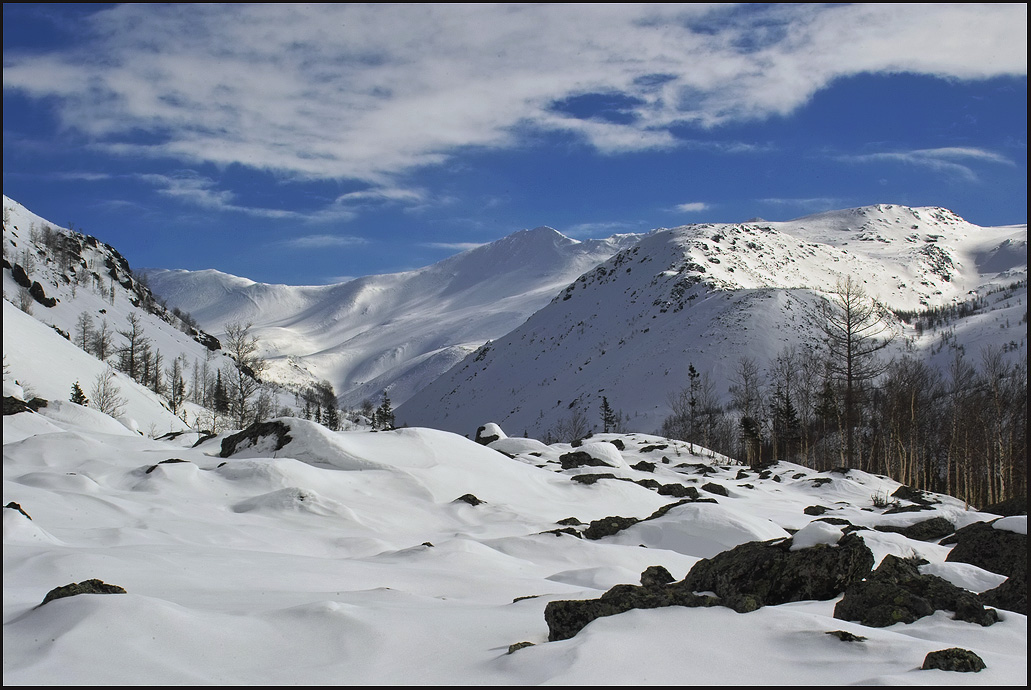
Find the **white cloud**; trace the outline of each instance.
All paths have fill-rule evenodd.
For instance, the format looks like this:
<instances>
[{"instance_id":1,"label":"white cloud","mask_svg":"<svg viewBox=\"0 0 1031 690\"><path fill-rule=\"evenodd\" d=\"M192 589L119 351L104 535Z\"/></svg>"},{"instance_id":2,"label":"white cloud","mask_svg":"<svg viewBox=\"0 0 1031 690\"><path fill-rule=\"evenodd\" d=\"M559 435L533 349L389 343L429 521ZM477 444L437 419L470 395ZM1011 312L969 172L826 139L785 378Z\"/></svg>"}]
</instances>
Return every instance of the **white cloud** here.
<instances>
[{"instance_id":1,"label":"white cloud","mask_svg":"<svg viewBox=\"0 0 1031 690\"><path fill-rule=\"evenodd\" d=\"M290 249L305 250L355 246L366 244L367 240L358 237L323 234L313 234L280 241L274 244Z\"/></svg>"},{"instance_id":2,"label":"white cloud","mask_svg":"<svg viewBox=\"0 0 1031 690\"><path fill-rule=\"evenodd\" d=\"M465 251L483 246L487 243L461 242L448 243L444 242L433 242L431 243L422 243L421 246L432 248L459 251Z\"/></svg>"},{"instance_id":3,"label":"white cloud","mask_svg":"<svg viewBox=\"0 0 1031 690\"><path fill-rule=\"evenodd\" d=\"M705 211L710 209L711 207L707 202L690 202L680 204L675 207L675 211L688 213Z\"/></svg>"},{"instance_id":4,"label":"white cloud","mask_svg":"<svg viewBox=\"0 0 1031 690\"><path fill-rule=\"evenodd\" d=\"M420 167L440 164L461 149L511 147L535 131L567 131L607 154L679 146L670 128L687 122L707 126L792 112L837 78L860 73L909 72L963 79L1026 74L1026 5L780 5L748 7L693 5L132 5L99 10L83 27L84 42L52 54L5 54L4 87L53 102L65 127L80 131L111 152L175 158L187 164L241 165L293 178L362 180L377 189L340 200L330 212L374 200L421 204L418 190L399 191L398 177ZM552 107L561 100L593 92L626 96L625 122L577 118ZM212 187L175 185L166 192L215 208L232 208L232 202ZM923 156L948 167L948 155ZM238 208L241 212L272 214L276 211Z\"/></svg>"},{"instance_id":5,"label":"white cloud","mask_svg":"<svg viewBox=\"0 0 1031 690\"><path fill-rule=\"evenodd\" d=\"M939 148L839 156L842 161L862 163L890 161L904 163L929 168L947 174L955 175L970 181L978 179L975 173L969 166L956 161L974 161L1008 165L1013 166L1014 162L999 154L981 149L966 147L945 147Z\"/></svg>"}]
</instances>

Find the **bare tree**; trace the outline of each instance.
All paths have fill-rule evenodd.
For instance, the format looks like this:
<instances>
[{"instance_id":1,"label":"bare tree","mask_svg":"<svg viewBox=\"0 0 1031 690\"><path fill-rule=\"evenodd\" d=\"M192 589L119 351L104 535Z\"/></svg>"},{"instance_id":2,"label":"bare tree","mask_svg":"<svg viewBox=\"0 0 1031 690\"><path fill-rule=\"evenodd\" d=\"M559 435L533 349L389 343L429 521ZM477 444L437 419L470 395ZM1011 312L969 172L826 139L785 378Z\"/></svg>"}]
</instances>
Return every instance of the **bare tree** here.
<instances>
[{"instance_id":1,"label":"bare tree","mask_svg":"<svg viewBox=\"0 0 1031 690\"><path fill-rule=\"evenodd\" d=\"M883 310L868 296L859 284L850 276L843 281L838 282L830 300L824 306L824 331L829 354L828 362L831 375L844 384L844 422L846 442L845 460L848 466L854 466L855 456L855 428L858 424L857 413L860 406L857 395L862 384L873 379L885 368L878 364L875 355L893 340L894 334L883 320Z\"/></svg>"},{"instance_id":2,"label":"bare tree","mask_svg":"<svg viewBox=\"0 0 1031 690\"><path fill-rule=\"evenodd\" d=\"M127 400L121 396L121 392L116 382L116 373L109 367L102 373L98 375L91 390L91 398L96 409L110 416L115 417L121 415Z\"/></svg>"},{"instance_id":3,"label":"bare tree","mask_svg":"<svg viewBox=\"0 0 1031 690\"><path fill-rule=\"evenodd\" d=\"M235 366L232 371L227 372L228 388L227 393L230 413L239 428L245 427L252 419L254 410L251 402L261 387L260 376L266 367L266 362L261 355L258 340L251 332L252 324L231 323L226 325L224 349L235 360Z\"/></svg>"}]
</instances>

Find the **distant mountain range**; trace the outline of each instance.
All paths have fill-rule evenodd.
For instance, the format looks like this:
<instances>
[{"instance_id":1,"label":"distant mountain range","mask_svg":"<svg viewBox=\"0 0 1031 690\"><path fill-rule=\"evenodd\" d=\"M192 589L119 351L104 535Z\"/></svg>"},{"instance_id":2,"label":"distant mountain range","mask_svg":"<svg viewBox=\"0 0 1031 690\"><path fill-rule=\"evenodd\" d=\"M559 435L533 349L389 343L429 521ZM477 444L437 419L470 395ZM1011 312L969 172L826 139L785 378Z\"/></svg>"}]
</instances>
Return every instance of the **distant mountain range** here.
<instances>
[{"instance_id":1,"label":"distant mountain range","mask_svg":"<svg viewBox=\"0 0 1031 690\"><path fill-rule=\"evenodd\" d=\"M669 413L668 396L686 385L688 365L712 375L722 393L740 357L751 357L763 365L787 347L818 349L822 341L820 307L839 281L852 275L871 297L910 319L889 318L888 326L898 333L893 352L909 351L945 367L955 350L975 355L986 345L1004 348L1008 357L1026 359L1027 225L992 228L977 227L945 209L882 205L817 214L792 221L694 225L578 242L546 226L520 232L421 269L322 286L267 285L216 271L147 270L147 283L165 305L147 316L147 326L168 358L181 356L188 366L211 356L201 336L168 310L189 313L199 327L218 336L227 322L251 322L271 365L265 376L295 389L328 379L345 407L388 394L398 409L398 422L471 434L481 424L494 420L512 433L542 434L577 409L596 423L602 398L629 417L629 428L654 432ZM37 307L36 318L71 335L83 310L117 327L148 293L115 249L99 242L81 251L79 272L92 271L88 289L78 289L44 249L32 251L43 291L58 301L53 307ZM5 252L16 261L29 228L46 222L5 197L12 223L5 223ZM946 326L917 329L912 314L965 302L974 305ZM3 283L9 296L20 288L6 269Z\"/></svg>"}]
</instances>

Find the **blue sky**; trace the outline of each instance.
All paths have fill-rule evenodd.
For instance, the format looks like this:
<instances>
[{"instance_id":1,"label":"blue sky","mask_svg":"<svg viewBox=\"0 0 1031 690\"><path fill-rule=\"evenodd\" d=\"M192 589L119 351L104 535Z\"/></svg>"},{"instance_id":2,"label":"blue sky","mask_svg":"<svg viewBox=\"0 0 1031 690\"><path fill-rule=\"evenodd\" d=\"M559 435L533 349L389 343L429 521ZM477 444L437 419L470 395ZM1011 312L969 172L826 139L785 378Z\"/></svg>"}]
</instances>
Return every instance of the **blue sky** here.
<instances>
[{"instance_id":1,"label":"blue sky","mask_svg":"<svg viewBox=\"0 0 1031 690\"><path fill-rule=\"evenodd\" d=\"M1027 5L518 6L82 5L4 4L4 193L46 218L100 237L118 248L135 267L214 268L261 281L306 284L418 267L524 228L547 224L577 239L709 221L784 220L819 211L878 203L945 206L980 226L1027 222Z\"/></svg>"}]
</instances>

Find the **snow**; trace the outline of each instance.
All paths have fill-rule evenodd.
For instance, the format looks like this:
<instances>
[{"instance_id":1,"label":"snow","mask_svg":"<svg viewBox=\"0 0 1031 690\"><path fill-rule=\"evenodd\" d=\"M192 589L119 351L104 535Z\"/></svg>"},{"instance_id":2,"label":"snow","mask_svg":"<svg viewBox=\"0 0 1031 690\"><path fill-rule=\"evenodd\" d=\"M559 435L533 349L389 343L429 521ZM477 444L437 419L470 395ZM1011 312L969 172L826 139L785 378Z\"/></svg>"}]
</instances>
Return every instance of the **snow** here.
<instances>
[{"instance_id":1,"label":"snow","mask_svg":"<svg viewBox=\"0 0 1031 690\"><path fill-rule=\"evenodd\" d=\"M679 580L700 560L748 541L792 538L796 548L837 542L842 530L803 512L814 503L859 527L904 526L940 515L959 527L995 518L948 497L918 514L887 515L871 506L871 495L893 493L898 482L854 470L843 476L779 462L766 480L703 448L643 433L596 434L579 446L509 436L484 447L456 433L431 428L333 432L305 419L281 418L292 440L279 450L270 435L222 459L221 436L207 439L166 410L159 396L118 375L126 406L124 422L66 400L75 380L84 388L107 367L61 336L84 309L116 326L135 309L122 290L112 303L84 288L74 294L40 258L47 291L62 301L29 316L4 300L5 395L47 398L45 408L3 417L4 503L17 502L26 513L4 509L3 667L5 684L377 684L793 684L1027 685L1026 616L1002 610L1000 622L985 629L939 612L912 624L875 629L832 618L836 600L798 602L740 614L723 607L638 610L596 620L570 640L550 643L543 613L548 601L597 597L616 584L637 583L644 568L662 564ZM451 279L438 269L323 288L279 290L224 276L211 280L232 307L221 316L246 318L245 294L257 300L257 314L275 315L282 337L322 349L348 327L340 314L373 313L352 342L358 359L402 366L429 356L386 347L414 320L401 312L454 298L452 320L485 313L504 329L568 269L573 241L547 229L538 229L448 264ZM605 393L619 409L618 389L658 394L662 372L646 372L689 337L733 355L732 341L719 340L731 303L748 328L778 327L770 306L800 308L812 297L788 290L701 297L691 308L712 318L674 337L649 312L581 311L589 286L600 305L632 285L588 280L484 352L479 372L514 338L535 355L552 327L566 327L565 345L496 385L459 431L470 434L488 418L519 434L538 418L539 410L511 414L526 383L565 414L575 397L543 380L563 361L563 377L612 355L616 377ZM927 559L922 569L976 592L996 587L1002 577L971 565L945 562L951 547L869 529L858 530L878 562L888 554ZM987 246L981 264L1009 278L1019 273L1020 243L989 251L999 232L982 233L938 211L886 208L864 216L884 235L916 214L957 230L956 241ZM917 670L927 652L955 645L976 651L989 667L976 675ZM674 500L638 483L647 479L701 488L711 481L727 490L715 503L686 503L647 519ZM203 348L172 326L146 314L146 330L169 356L207 357ZM613 536L591 540L551 532L575 517L581 524L616 515L642 520ZM91 578L123 586L127 594L75 596L38 605L51 588ZM802 222L811 243L861 241L837 228L855 213ZM12 251L24 250L24 227L42 220L4 198L20 234L4 233ZM653 247L680 261L690 232L649 235ZM593 313L608 332L604 355L569 344L601 333L582 318ZM560 456L578 449L611 465L561 470ZM504 275L536 296L491 291L471 300L487 276L500 286ZM650 350L639 367L619 337L644 345L660 333L667 350ZM441 348L478 347L485 332L470 324L470 335L439 342ZM430 322L443 311L427 310L425 336L438 336L457 321ZM1026 517L997 519L994 527L1026 534ZM632 264L642 290L655 279L646 262ZM576 256L587 265L614 248L596 245ZM350 294L354 303L344 309L314 296ZM824 633L843 629L868 639L848 644ZM615 475L588 485L570 480L576 475L601 472ZM734 274L767 260L742 252ZM629 425L645 429L662 411L646 410ZM487 403L503 399L511 404L497 417ZM401 321L378 339L385 315ZM293 363L322 372L303 352ZM542 266L542 282L524 268L536 261ZM509 645L524 641L535 645L508 654ZM478 263L480 274L458 270ZM153 439L168 429L182 434Z\"/></svg>"},{"instance_id":2,"label":"snow","mask_svg":"<svg viewBox=\"0 0 1031 690\"><path fill-rule=\"evenodd\" d=\"M1023 684L1026 680L1026 617L1008 612L989 629L953 620L943 612L912 624L874 630L831 617L835 601L801 602L740 614L724 608L639 610L597 620L570 640L549 643L542 611L549 600L596 597L616 583L635 583L646 566L663 565L679 579L699 560L746 541L784 538L799 525L794 544L834 543L842 532L801 512L824 488L842 516L881 525L898 518L868 511L870 487L898 485L857 471L817 489L807 480L736 480L738 467L715 466L702 478L728 487L719 503L684 504L597 542L546 533L566 516L588 521L611 515L646 517L670 500L631 482L607 480L581 486L556 461L570 446L519 439L541 468L450 433L418 428L387 432L330 432L304 420L285 418L293 441L274 453L255 445L236 457L218 458L219 438L188 448L181 439L154 440L130 433L114 420L103 426L90 409L63 402L44 414L4 416L4 500L19 503L32 518L4 510L4 679L8 684L634 684L704 683L881 684ZM993 587L1001 577L972 566L944 562L950 548L916 542L897 534L861 531L876 552L922 555L932 563L923 569L977 591ZM624 452L607 442L586 443L582 448L620 456L615 475L696 484L695 470L659 463L651 474L632 470L656 436L605 435L624 442ZM986 659L988 670L962 677L917 670L926 652L955 645L971 649ZM82 595L37 606L50 588L95 577L126 588L125 595ZM865 643L844 643L824 633L843 629L869 638ZM787 478L810 470L782 463L772 471ZM455 499L467 492L486 502L475 507ZM945 498L943 505L923 518L960 509ZM509 645L523 640L537 645L508 654Z\"/></svg>"},{"instance_id":3,"label":"snow","mask_svg":"<svg viewBox=\"0 0 1031 690\"><path fill-rule=\"evenodd\" d=\"M996 529L1009 531L1020 534L1027 535L1027 530L1026 528L1027 518L1026 514L1021 516L1013 516L1001 518L993 523L993 528Z\"/></svg>"},{"instance_id":4,"label":"snow","mask_svg":"<svg viewBox=\"0 0 1031 690\"><path fill-rule=\"evenodd\" d=\"M794 535L790 550L794 551L812 547L820 544L831 545L836 545L843 535L840 527L825 522L813 521Z\"/></svg>"}]
</instances>

